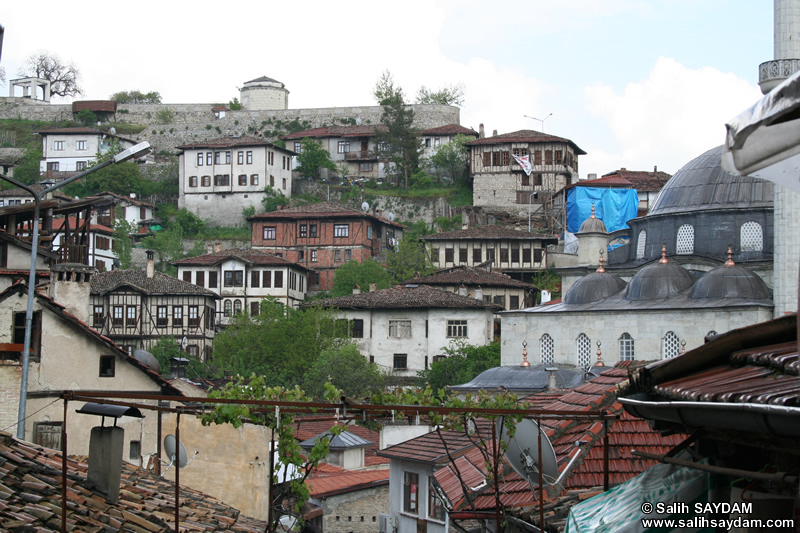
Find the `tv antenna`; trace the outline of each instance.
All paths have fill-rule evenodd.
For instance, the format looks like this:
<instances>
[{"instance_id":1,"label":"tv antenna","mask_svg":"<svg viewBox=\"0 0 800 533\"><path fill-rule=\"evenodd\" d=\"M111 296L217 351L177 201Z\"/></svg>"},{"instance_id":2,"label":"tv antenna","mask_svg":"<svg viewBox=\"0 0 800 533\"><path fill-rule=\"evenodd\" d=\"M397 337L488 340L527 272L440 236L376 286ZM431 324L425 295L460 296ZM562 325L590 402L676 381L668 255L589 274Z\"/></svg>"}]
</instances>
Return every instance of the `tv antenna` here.
<instances>
[{"instance_id":1,"label":"tv antenna","mask_svg":"<svg viewBox=\"0 0 800 533\"><path fill-rule=\"evenodd\" d=\"M178 468L182 469L188 465L200 453L196 449L191 459L188 459L188 456L185 447L176 439L174 435L170 434L164 438L164 448L165 452L170 459L170 461L167 467L162 474L162 478L177 460Z\"/></svg>"},{"instance_id":2,"label":"tv antenna","mask_svg":"<svg viewBox=\"0 0 800 533\"><path fill-rule=\"evenodd\" d=\"M522 115L526 118L529 118L535 120L540 121L541 125L541 130L543 134L544 132L544 123L549 117L553 115L553 113L549 113L544 119L541 119L534 117L526 115Z\"/></svg>"},{"instance_id":3,"label":"tv antenna","mask_svg":"<svg viewBox=\"0 0 800 533\"><path fill-rule=\"evenodd\" d=\"M556 455L549 439L537 423L529 419L523 419L517 424L514 438L510 437L503 416L496 423L498 427L498 432L507 446L505 456L512 468L521 476L529 482L533 493L534 486L539 486L540 472L543 485L553 485L558 476L558 468Z\"/></svg>"}]
</instances>

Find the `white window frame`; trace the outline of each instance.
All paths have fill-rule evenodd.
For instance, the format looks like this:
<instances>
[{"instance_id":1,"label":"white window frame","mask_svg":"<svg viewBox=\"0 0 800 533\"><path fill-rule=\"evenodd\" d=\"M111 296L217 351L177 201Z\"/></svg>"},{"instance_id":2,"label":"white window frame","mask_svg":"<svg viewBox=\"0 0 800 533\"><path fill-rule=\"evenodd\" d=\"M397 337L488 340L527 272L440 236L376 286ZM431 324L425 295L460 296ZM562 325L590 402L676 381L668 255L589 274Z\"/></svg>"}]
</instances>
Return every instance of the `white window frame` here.
<instances>
[{"instance_id":1,"label":"white window frame","mask_svg":"<svg viewBox=\"0 0 800 533\"><path fill-rule=\"evenodd\" d=\"M412 320L408 319L388 319L388 338L412 338Z\"/></svg>"}]
</instances>

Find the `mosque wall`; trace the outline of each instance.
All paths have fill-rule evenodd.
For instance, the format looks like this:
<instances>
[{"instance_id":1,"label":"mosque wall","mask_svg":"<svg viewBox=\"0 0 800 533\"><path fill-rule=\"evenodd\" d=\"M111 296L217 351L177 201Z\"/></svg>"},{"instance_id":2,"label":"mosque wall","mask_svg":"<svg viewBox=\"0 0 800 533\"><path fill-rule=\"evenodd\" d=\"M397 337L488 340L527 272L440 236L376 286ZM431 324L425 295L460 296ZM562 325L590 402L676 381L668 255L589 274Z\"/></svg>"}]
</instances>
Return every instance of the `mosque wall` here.
<instances>
[{"instance_id":1,"label":"mosque wall","mask_svg":"<svg viewBox=\"0 0 800 533\"><path fill-rule=\"evenodd\" d=\"M778 317L798 310L798 264L800 260L800 231L798 227L800 223L800 195L775 184L774 197L774 209L775 231L774 243L775 249L773 281L774 279L774 317Z\"/></svg>"},{"instance_id":2,"label":"mosque wall","mask_svg":"<svg viewBox=\"0 0 800 533\"><path fill-rule=\"evenodd\" d=\"M772 308L767 306L740 306L712 309L630 310L616 309L605 311L515 313L511 312L501 315L502 340L501 345L501 366L519 365L522 361L522 342L527 341L528 360L532 365L551 363L542 359L542 338L546 333L553 341L553 363L577 365L579 336L584 333L590 341L590 353L592 365L596 362L597 341L601 341L602 359L606 365L612 365L620 359L620 337L627 332L634 340L634 359L650 361L663 359L665 351L665 339L670 331L677 338L678 342L685 341L685 350L688 351L704 343L704 337L713 331L719 334L741 327L772 319Z\"/></svg>"}]
</instances>

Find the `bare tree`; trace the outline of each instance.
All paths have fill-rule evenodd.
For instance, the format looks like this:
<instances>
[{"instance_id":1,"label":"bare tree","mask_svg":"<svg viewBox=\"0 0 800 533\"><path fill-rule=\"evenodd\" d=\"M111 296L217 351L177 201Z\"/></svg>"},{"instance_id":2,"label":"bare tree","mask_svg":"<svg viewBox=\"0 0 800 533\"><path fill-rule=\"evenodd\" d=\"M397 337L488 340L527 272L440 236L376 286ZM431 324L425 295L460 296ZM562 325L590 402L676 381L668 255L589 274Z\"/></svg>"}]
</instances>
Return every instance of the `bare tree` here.
<instances>
[{"instance_id":1,"label":"bare tree","mask_svg":"<svg viewBox=\"0 0 800 533\"><path fill-rule=\"evenodd\" d=\"M80 73L77 67L72 63L66 63L57 56L46 51L33 53L27 58L18 73L21 77L35 77L45 79L50 82L51 95L64 97L82 94L79 84Z\"/></svg>"}]
</instances>

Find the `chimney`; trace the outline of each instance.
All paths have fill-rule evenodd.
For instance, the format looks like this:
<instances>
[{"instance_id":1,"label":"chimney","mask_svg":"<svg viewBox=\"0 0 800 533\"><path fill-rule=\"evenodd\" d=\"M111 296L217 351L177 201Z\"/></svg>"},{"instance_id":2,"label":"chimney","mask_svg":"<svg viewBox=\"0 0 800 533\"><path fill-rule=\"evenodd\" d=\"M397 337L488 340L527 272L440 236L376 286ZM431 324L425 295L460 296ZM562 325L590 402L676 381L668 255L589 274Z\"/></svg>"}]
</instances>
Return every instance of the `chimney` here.
<instances>
[{"instance_id":1,"label":"chimney","mask_svg":"<svg viewBox=\"0 0 800 533\"><path fill-rule=\"evenodd\" d=\"M458 290L458 294L461 296L467 296L467 291L466 287L462 284L459 288Z\"/></svg>"},{"instance_id":2,"label":"chimney","mask_svg":"<svg viewBox=\"0 0 800 533\"><path fill-rule=\"evenodd\" d=\"M377 284L375 283L370 283L369 286L369 292L375 292L377 289Z\"/></svg>"},{"instance_id":3,"label":"chimney","mask_svg":"<svg viewBox=\"0 0 800 533\"><path fill-rule=\"evenodd\" d=\"M152 279L154 276L154 252L151 250L147 250L146 253L147 258L146 275L147 279Z\"/></svg>"},{"instance_id":4,"label":"chimney","mask_svg":"<svg viewBox=\"0 0 800 533\"><path fill-rule=\"evenodd\" d=\"M90 279L98 271L93 267L81 264L60 263L51 265L50 292L50 297L59 304L64 306L66 311L85 323L89 323L91 303L90 288Z\"/></svg>"},{"instance_id":5,"label":"chimney","mask_svg":"<svg viewBox=\"0 0 800 533\"><path fill-rule=\"evenodd\" d=\"M187 378L187 369L189 360L185 358L181 357L174 357L170 359L170 364L169 379Z\"/></svg>"},{"instance_id":6,"label":"chimney","mask_svg":"<svg viewBox=\"0 0 800 533\"><path fill-rule=\"evenodd\" d=\"M479 138L485 138L485 132L484 125L482 122L479 126Z\"/></svg>"},{"instance_id":7,"label":"chimney","mask_svg":"<svg viewBox=\"0 0 800 533\"><path fill-rule=\"evenodd\" d=\"M214 246L214 252L218 254L221 253L222 253L222 242L220 241L215 241Z\"/></svg>"},{"instance_id":8,"label":"chimney","mask_svg":"<svg viewBox=\"0 0 800 533\"><path fill-rule=\"evenodd\" d=\"M120 427L110 427L96 426L91 429L90 436L87 479L93 486L106 495L106 499L112 503L118 503L119 497L124 437L124 430Z\"/></svg>"},{"instance_id":9,"label":"chimney","mask_svg":"<svg viewBox=\"0 0 800 533\"><path fill-rule=\"evenodd\" d=\"M496 130L497 129L493 130L492 136L495 137L498 135L498 131Z\"/></svg>"},{"instance_id":10,"label":"chimney","mask_svg":"<svg viewBox=\"0 0 800 533\"><path fill-rule=\"evenodd\" d=\"M357 285L354 285L352 292L353 295L356 295L361 294L361 290L359 285L355 284Z\"/></svg>"},{"instance_id":11,"label":"chimney","mask_svg":"<svg viewBox=\"0 0 800 533\"><path fill-rule=\"evenodd\" d=\"M483 295L482 288L479 286L478 286L475 291L475 295L474 296L476 300L483 301Z\"/></svg>"},{"instance_id":12,"label":"chimney","mask_svg":"<svg viewBox=\"0 0 800 533\"><path fill-rule=\"evenodd\" d=\"M129 196L130 196L130 198L134 199L136 198L136 194L135 192L131 192Z\"/></svg>"},{"instance_id":13,"label":"chimney","mask_svg":"<svg viewBox=\"0 0 800 533\"><path fill-rule=\"evenodd\" d=\"M549 371L548 372L548 389L553 390L557 388L556 371L558 370L554 368L549 368L545 370Z\"/></svg>"},{"instance_id":14,"label":"chimney","mask_svg":"<svg viewBox=\"0 0 800 533\"><path fill-rule=\"evenodd\" d=\"M657 172L658 172L657 165L654 165L654 173Z\"/></svg>"},{"instance_id":15,"label":"chimney","mask_svg":"<svg viewBox=\"0 0 800 533\"><path fill-rule=\"evenodd\" d=\"M621 166L620 171L626 171L628 170L624 167L622 167Z\"/></svg>"}]
</instances>

